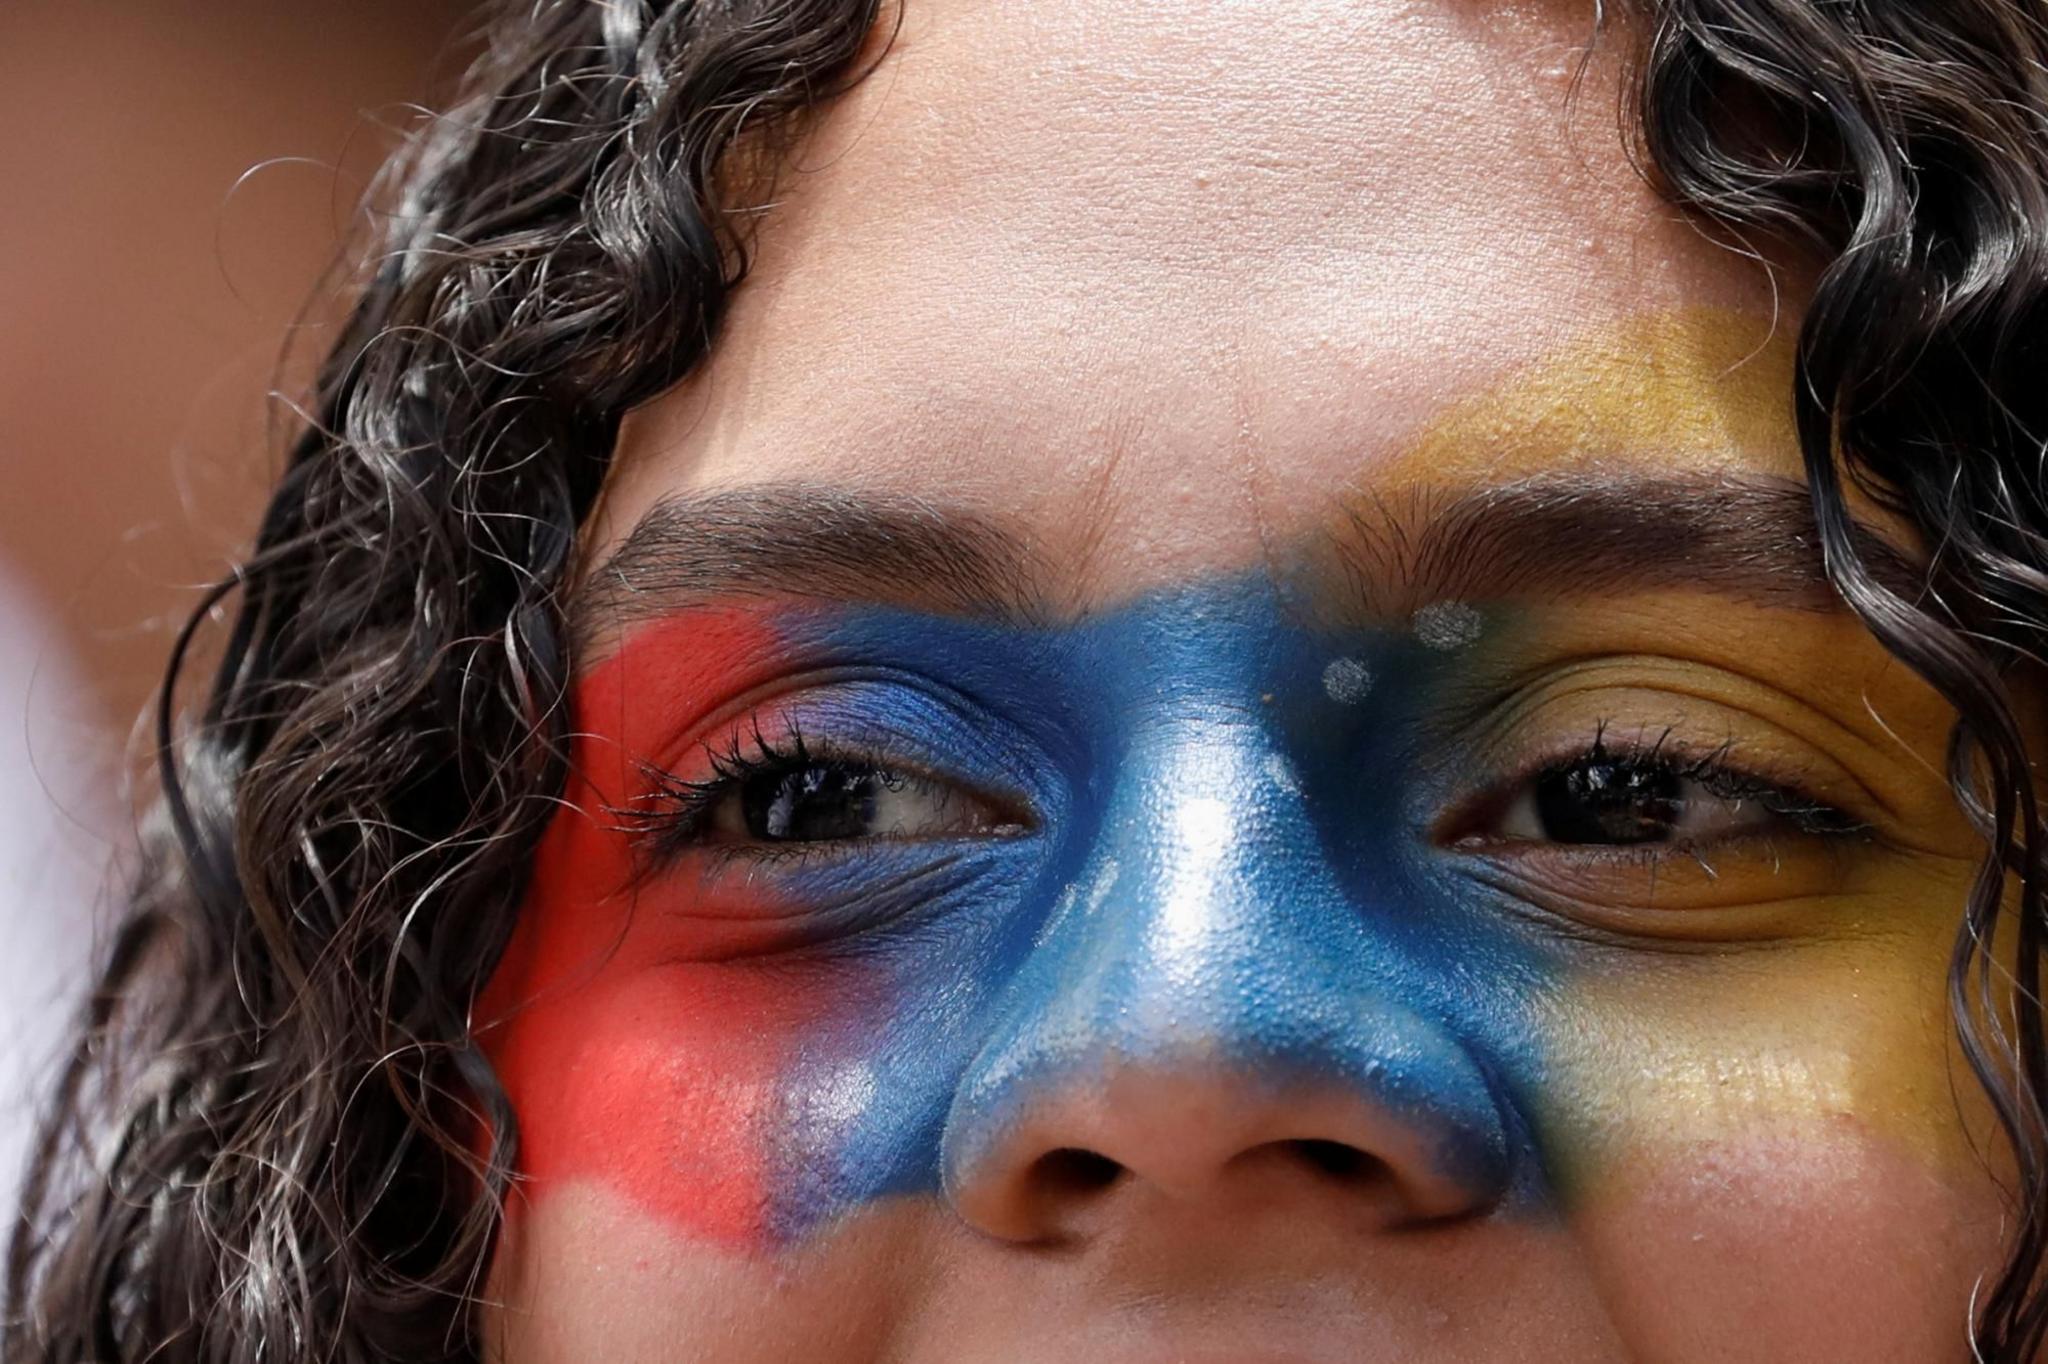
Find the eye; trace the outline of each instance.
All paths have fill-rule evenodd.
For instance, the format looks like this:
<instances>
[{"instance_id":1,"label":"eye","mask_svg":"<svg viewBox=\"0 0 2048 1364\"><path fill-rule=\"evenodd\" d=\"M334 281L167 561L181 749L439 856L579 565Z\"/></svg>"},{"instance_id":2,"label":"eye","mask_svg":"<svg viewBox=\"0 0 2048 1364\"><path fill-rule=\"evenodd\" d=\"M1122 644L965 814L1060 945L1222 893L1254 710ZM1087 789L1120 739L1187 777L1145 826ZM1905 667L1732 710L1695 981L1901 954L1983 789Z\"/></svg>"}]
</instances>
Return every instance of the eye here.
<instances>
[{"instance_id":1,"label":"eye","mask_svg":"<svg viewBox=\"0 0 2048 1364\"><path fill-rule=\"evenodd\" d=\"M1027 825L1013 810L952 780L882 758L835 752L814 753L793 727L784 738L772 740L758 730L745 740L736 736L724 750L706 748L710 777L697 781L649 768L653 789L619 814L627 831L649 840L657 855L679 854L693 848L714 846L735 851L889 840L908 841L1019 834Z\"/></svg>"},{"instance_id":2,"label":"eye","mask_svg":"<svg viewBox=\"0 0 2048 1364\"><path fill-rule=\"evenodd\" d=\"M1661 741L1646 751L1611 751L1597 738L1591 748L1574 758L1545 767L1513 789L1482 837L1511 842L1588 846L1677 845L1698 847L1782 829L1817 834L1856 832L1863 826L1845 814L1777 784L1730 767L1724 750L1694 761L1666 752Z\"/></svg>"},{"instance_id":3,"label":"eye","mask_svg":"<svg viewBox=\"0 0 2048 1364\"><path fill-rule=\"evenodd\" d=\"M902 839L945 837L995 831L1000 826L994 812L954 786L923 774L905 773L861 761L809 759L798 763L766 765L732 776L704 813L703 832L721 842L802 843L881 838Z\"/></svg>"}]
</instances>

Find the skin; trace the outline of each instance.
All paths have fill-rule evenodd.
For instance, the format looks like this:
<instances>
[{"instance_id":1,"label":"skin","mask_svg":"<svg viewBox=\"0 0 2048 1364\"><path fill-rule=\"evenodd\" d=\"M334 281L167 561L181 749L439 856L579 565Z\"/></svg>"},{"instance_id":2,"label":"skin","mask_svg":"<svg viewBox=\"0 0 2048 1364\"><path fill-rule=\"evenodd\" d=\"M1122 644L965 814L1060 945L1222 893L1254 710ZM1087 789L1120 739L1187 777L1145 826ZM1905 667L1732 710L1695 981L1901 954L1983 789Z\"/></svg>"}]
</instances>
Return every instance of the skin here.
<instances>
[{"instance_id":1,"label":"skin","mask_svg":"<svg viewBox=\"0 0 2048 1364\"><path fill-rule=\"evenodd\" d=\"M1006 1361L1963 1360L1971 1285L1996 1263L2001 1223L1996 1146L1948 1037L1942 971L1976 852L1938 776L1947 710L1843 614L1662 573L1449 583L1427 564L1342 548L1349 528L1426 530L1433 506L1533 478L1681 481L1695 499L1799 472L1785 407L1800 280L1716 248L1633 178L1609 118L1619 86L1607 39L1567 101L1588 17L1556 6L1160 3L996 5L924 0L871 80L826 114L781 185L727 332L702 372L630 418L590 538L576 775L479 1023L521 1119L522 1171L491 1271L491 1351L503 1361ZM991 527L1022 588L1011 604L940 600L922 576L670 598L610 562L651 512L706 493L797 487ZM1854 836L1788 828L1645 857L1515 836L1517 780L1603 735L1726 759L1848 815ZM715 757L797 731L814 747L882 747L932 804L911 834L779 861L734 836L658 834L661 782L715 780Z\"/></svg>"}]
</instances>

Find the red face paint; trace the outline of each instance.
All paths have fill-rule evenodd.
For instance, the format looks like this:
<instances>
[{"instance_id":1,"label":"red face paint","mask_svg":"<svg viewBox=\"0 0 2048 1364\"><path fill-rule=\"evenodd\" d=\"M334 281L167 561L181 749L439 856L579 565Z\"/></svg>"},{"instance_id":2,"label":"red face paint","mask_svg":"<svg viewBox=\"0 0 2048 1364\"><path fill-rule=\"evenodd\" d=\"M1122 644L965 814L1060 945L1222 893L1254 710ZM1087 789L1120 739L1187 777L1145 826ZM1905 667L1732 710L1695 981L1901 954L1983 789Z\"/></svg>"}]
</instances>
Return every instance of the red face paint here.
<instances>
[{"instance_id":1,"label":"red face paint","mask_svg":"<svg viewBox=\"0 0 2048 1364\"><path fill-rule=\"evenodd\" d=\"M1556 960L1505 893L1466 877L1414 837L1408 802L1426 796L1407 756L1431 698L1455 681L1458 656L1395 633L1336 641L1288 622L1262 574L1053 627L1028 627L870 606L787 602L691 612L647 628L577 691L575 770L564 809L539 848L529 900L478 1021L519 1117L528 1193L587 1179L695 1237L747 1250L776 1248L888 1197L931 1198L1101 1058L1239 1056L1368 1096L1473 1186L1533 1197L1542 1158L1523 1146L1534 1126L1502 1123L1501 1074L1531 1093L1541 1081L1542 1002L1554 997ZM736 793L760 803L752 778L787 766L712 762L751 735L783 736L798 723L817 749L928 776L935 785L1029 814L1009 835L944 824L905 837L783 836L702 822ZM689 817L650 839L627 813L681 790ZM1331 656L1360 659L1372 705L1325 684ZM1199 904L1201 933L1185 932L1186 905Z\"/></svg>"},{"instance_id":2,"label":"red face paint","mask_svg":"<svg viewBox=\"0 0 2048 1364\"><path fill-rule=\"evenodd\" d=\"M692 877L637 878L634 840L620 818L651 786L643 766L675 764L719 707L772 675L780 646L764 607L691 612L644 630L576 689L573 770L562 808L538 848L531 888L508 949L478 1007L478 1031L519 1116L520 1168L531 1196L562 1180L593 1179L699 1237L747 1245L763 1236L768 1209L766 1159L777 1111L777 1079L787 1067L802 1016L816 1017L824 981L793 984L788 970L728 969L701 959L701 932L692 936Z\"/></svg>"}]
</instances>

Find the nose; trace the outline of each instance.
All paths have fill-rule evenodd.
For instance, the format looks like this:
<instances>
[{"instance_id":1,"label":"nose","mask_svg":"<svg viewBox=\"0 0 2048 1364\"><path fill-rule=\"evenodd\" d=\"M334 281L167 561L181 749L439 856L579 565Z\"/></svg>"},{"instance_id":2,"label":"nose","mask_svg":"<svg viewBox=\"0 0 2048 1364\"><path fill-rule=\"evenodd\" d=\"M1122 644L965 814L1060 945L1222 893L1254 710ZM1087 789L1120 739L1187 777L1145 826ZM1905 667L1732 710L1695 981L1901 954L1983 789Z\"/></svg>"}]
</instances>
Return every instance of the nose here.
<instances>
[{"instance_id":1,"label":"nose","mask_svg":"<svg viewBox=\"0 0 2048 1364\"><path fill-rule=\"evenodd\" d=\"M1383 1230L1475 1217L1496 1205L1508 1184L1508 1153L1501 1123L1479 1077L1450 1061L1388 1046L1379 1069L1355 1053L1344 1066L1317 1066L1304 1055L1286 1067L1192 1049L1176 1054L1103 1054L1053 1075L1022 1074L992 1085L964 1111L957 1106L945 1138L943 1181L948 1199L962 1220L993 1238L1022 1242L1068 1239L1102 1228L1109 1205L1147 1191L1179 1202L1264 1200L1264 1212L1281 1217L1312 1205L1339 1212L1347 1224ZM1345 1049L1333 1039L1332 1060Z\"/></svg>"},{"instance_id":2,"label":"nose","mask_svg":"<svg viewBox=\"0 0 2048 1364\"><path fill-rule=\"evenodd\" d=\"M1164 1200L1257 1208L1272 1216L1341 1214L1347 1224L1386 1230L1481 1216L1501 1201L1515 1176L1509 1109L1488 1080L1489 1068L1445 1026L1406 997L1426 965L1402 961L1337 890L1300 805L1255 754L1225 761L1212 734L1195 773L1168 760L1147 765L1160 775L1105 810L1105 839L1013 981L1002 1023L956 1091L941 1139L941 1187L960 1218L986 1235L1019 1243L1082 1239Z\"/></svg>"}]
</instances>

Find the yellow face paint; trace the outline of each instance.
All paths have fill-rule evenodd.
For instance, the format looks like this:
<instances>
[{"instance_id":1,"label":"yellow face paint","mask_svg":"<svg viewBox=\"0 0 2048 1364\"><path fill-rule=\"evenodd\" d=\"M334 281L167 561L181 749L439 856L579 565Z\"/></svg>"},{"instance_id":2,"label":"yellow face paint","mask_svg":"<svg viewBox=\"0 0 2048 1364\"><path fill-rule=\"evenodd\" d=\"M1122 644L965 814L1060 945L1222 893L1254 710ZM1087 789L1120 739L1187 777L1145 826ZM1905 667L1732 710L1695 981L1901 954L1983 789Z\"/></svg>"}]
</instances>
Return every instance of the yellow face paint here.
<instances>
[{"instance_id":1,"label":"yellow face paint","mask_svg":"<svg viewBox=\"0 0 2048 1364\"><path fill-rule=\"evenodd\" d=\"M1649 315L1597 333L1511 376L1496 389L1450 405L1392 466L1375 470L1374 482L1419 478L1431 483L1464 484L1585 467L1624 457L1695 474L1722 471L1797 477L1800 469L1790 399L1794 360L1793 339L1767 318L1721 309L1698 308Z\"/></svg>"},{"instance_id":2,"label":"yellow face paint","mask_svg":"<svg viewBox=\"0 0 2048 1364\"><path fill-rule=\"evenodd\" d=\"M1969 1171L1996 1142L1985 1099L1956 1050L1946 996L1946 964L1979 853L1940 776L1950 710L1849 617L1769 609L1700 592L1535 601L1487 645L1523 689L1571 669L1598 675L1570 690L1572 700L1516 718L1523 746L1608 724L1669 727L1708 747L1725 740L1738 756L1765 751L1791 772L1824 773L1865 793L1871 836L1829 847L1789 840L1690 860L1678 853L1664 870L1618 867L1554 890L1552 908L1592 914L1617 941L1587 953L1554 998L1541 1117L1566 1205L1620 1199L1698 1161L1703 1151L1767 1139L1779 1154L1868 1143L1932 1170ZM1375 487L1411 485L1429 494L1570 471L1688 479L1804 477L1792 414L1794 337L1764 317L1709 308L1647 315L1594 333L1443 411L1399 459L1372 472Z\"/></svg>"}]
</instances>

